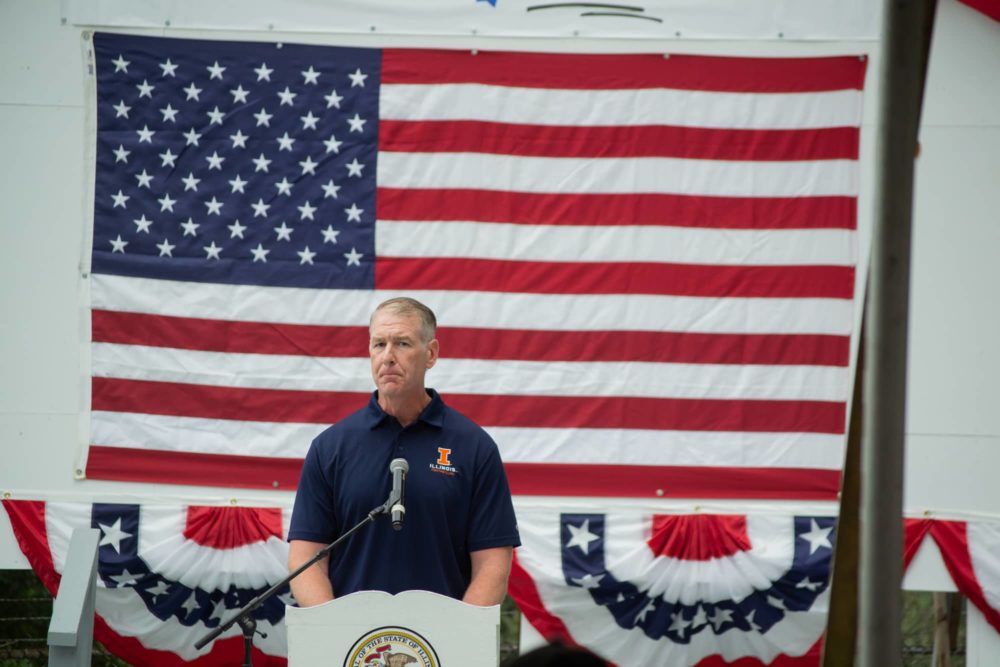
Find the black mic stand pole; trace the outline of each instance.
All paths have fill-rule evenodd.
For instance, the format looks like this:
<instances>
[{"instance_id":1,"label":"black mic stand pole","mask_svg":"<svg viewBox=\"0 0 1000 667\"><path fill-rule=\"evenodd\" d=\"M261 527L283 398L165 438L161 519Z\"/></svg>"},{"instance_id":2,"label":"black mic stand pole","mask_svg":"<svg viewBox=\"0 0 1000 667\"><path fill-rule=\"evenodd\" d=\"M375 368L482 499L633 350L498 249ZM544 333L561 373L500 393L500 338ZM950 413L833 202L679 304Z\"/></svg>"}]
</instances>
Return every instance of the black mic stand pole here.
<instances>
[{"instance_id":1,"label":"black mic stand pole","mask_svg":"<svg viewBox=\"0 0 1000 667\"><path fill-rule=\"evenodd\" d=\"M383 504L370 511L365 518L334 541L320 550L308 561L289 574L281 581L253 599L243 607L232 617L195 642L194 647L199 650L212 641L235 624L240 624L244 641L244 656L243 667L252 667L252 645L257 623L251 614L293 579L327 555L336 547L366 524L373 522L377 516L388 513L390 509L398 500L391 492L389 499ZM266 638L267 634L260 632L261 636Z\"/></svg>"}]
</instances>

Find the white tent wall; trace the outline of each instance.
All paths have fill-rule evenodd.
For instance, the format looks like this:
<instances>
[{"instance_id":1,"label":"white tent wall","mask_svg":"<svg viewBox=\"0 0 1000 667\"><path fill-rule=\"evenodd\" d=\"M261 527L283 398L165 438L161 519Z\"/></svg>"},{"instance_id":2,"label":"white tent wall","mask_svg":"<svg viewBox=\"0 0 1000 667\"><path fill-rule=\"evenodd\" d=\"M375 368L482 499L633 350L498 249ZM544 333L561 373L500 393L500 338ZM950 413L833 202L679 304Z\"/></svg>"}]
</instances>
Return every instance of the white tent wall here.
<instances>
[{"instance_id":1,"label":"white tent wall","mask_svg":"<svg viewBox=\"0 0 1000 667\"><path fill-rule=\"evenodd\" d=\"M87 314L81 307L81 261L88 218L84 76L81 3L52 0L0 0L0 155L6 161L0 181L0 285L0 494L14 498L221 503L233 499L241 504L290 504L289 493L100 482L76 478L83 437L87 349L81 342ZM1000 280L995 248L1000 247L1000 85L1000 25L954 0L939 2L920 139L922 148L917 170L912 282L905 508L909 514L925 513L944 518L1000 517L1000 486L993 481L1000 464L1000 391L994 385L1000 374L1000 311L994 291ZM210 37L346 44L587 51L679 52L758 55L811 55L867 53L870 59L865 95L859 223L862 259L867 257L867 237L871 227L872 157L879 74L877 27L848 40L845 30L816 42L747 34L741 41L725 35L703 40L573 36L571 24L562 24L547 37L430 35L291 32L271 31L212 30ZM905 582L908 588L929 589L947 586L939 553L928 548L918 557ZM1000 640L982 620L970 620L970 665L996 664ZM0 569L27 566L0 511ZM114 29L178 36L207 34L134 19ZM144 3L145 19L179 3ZM113 3L97 3L109 17Z\"/></svg>"}]
</instances>

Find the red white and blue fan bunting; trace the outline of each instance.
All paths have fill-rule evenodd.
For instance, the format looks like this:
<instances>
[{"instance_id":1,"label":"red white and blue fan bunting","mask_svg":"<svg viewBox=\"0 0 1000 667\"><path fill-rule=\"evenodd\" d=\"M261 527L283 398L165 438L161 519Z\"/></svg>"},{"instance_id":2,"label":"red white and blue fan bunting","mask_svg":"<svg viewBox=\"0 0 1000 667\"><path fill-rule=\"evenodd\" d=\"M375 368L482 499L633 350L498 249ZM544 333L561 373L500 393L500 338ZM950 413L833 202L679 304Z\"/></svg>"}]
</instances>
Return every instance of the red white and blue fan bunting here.
<instances>
[{"instance_id":1,"label":"red white and blue fan bunting","mask_svg":"<svg viewBox=\"0 0 1000 667\"><path fill-rule=\"evenodd\" d=\"M286 514L282 509L35 502L4 501L16 536L37 574L53 594L57 591L73 529L94 528L100 529L95 635L110 651L136 665L209 665L240 664L244 644L237 626L200 652L192 644L266 589L283 578L287 572ZM264 604L255 615L261 636L255 637L254 665L285 665L286 661L285 606L291 599L287 591Z\"/></svg>"},{"instance_id":2,"label":"red white and blue fan bunting","mask_svg":"<svg viewBox=\"0 0 1000 667\"><path fill-rule=\"evenodd\" d=\"M523 545L517 551L510 592L526 617L546 638L579 643L619 666L659 664L712 667L728 664L797 667L817 665L829 594L829 570L835 533L833 516L657 514L647 510L563 511L551 501L539 506L522 499L516 504ZM37 574L53 594L57 591L72 531L79 526L100 529L95 635L110 651L136 665L209 667L240 663L243 641L235 627L200 653L192 649L195 641L286 574L287 509L24 501L3 501L19 544ZM1000 521L947 521L926 519L906 521L906 564L929 535L936 542L956 586L1000 633ZM284 605L292 600L286 592L258 611L258 627L269 636L255 638L254 665L285 665Z\"/></svg>"},{"instance_id":3,"label":"red white and blue fan bunting","mask_svg":"<svg viewBox=\"0 0 1000 667\"><path fill-rule=\"evenodd\" d=\"M518 514L523 546L519 549L514 588L525 585L524 577L530 577L543 608L527 615L550 638L560 635L618 664L698 665L715 655L727 661L748 657L767 663L780 656L803 658L786 664L814 664L826 619L829 571L834 531L834 517L775 516L659 515L635 512L559 514L551 519ZM551 617L557 617L565 632L557 631Z\"/></svg>"}]
</instances>

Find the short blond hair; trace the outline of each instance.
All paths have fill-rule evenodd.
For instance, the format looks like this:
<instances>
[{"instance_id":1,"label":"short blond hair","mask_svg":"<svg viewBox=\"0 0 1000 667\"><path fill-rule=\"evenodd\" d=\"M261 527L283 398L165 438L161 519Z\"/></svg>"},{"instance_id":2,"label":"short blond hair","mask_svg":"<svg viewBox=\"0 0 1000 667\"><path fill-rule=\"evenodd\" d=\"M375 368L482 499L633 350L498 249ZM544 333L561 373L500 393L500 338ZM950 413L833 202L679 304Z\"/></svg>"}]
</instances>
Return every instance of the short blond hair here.
<instances>
[{"instance_id":1,"label":"short blond hair","mask_svg":"<svg viewBox=\"0 0 1000 667\"><path fill-rule=\"evenodd\" d=\"M422 341L426 344L435 339L437 322L435 314L429 307L415 299L408 297L395 297L387 300L378 305L371 315L369 323L370 328L377 313L384 310L397 315L415 315L420 319Z\"/></svg>"}]
</instances>

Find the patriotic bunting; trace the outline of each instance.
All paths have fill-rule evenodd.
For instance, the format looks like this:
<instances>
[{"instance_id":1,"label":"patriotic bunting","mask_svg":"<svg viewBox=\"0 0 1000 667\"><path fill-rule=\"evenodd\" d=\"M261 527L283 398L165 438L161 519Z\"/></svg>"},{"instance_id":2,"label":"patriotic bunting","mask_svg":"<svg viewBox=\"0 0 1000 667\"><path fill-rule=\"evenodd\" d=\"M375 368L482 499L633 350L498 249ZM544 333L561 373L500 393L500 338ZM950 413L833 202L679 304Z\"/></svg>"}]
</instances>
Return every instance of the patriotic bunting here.
<instances>
[{"instance_id":1,"label":"patriotic bunting","mask_svg":"<svg viewBox=\"0 0 1000 667\"><path fill-rule=\"evenodd\" d=\"M668 664L677 667L713 667L727 664L801 667L817 665L827 609L831 556L835 539L834 516L758 513L745 515L665 514L636 510L559 511L549 503L518 501L517 508L523 545L517 550L510 591L526 618L544 637L582 645L617 665ZM100 530L96 637L116 654L136 664L213 666L239 663L243 642L236 627L198 654L192 643L286 574L287 545L283 539L289 513L285 509L3 501L20 546L37 574L53 593L57 590L72 530L78 526ZM958 588L1000 633L1000 521L906 520L906 564L929 534L935 541ZM256 620L269 637L255 639L254 664L285 664L284 604L291 601L287 591L259 610Z\"/></svg>"},{"instance_id":2,"label":"patriotic bunting","mask_svg":"<svg viewBox=\"0 0 1000 667\"><path fill-rule=\"evenodd\" d=\"M834 517L747 515L661 515L621 511L551 515L518 512L523 546L519 549L511 587L519 604L522 597L530 602L521 607L529 621L547 637L580 644L618 665L665 664L686 667L756 657L756 664L769 664L776 659L787 665L817 665L820 639L825 625L834 528Z\"/></svg>"},{"instance_id":3,"label":"patriotic bunting","mask_svg":"<svg viewBox=\"0 0 1000 667\"><path fill-rule=\"evenodd\" d=\"M279 509L40 502L4 500L17 540L36 573L54 596L57 592L73 529L95 528L100 530L95 637L111 651L131 663L167 667L188 665L207 666L241 664L244 643L237 625L199 653L192 644L287 574L287 544L284 540L289 512ZM277 666L286 664L284 606L293 600L287 590L261 607L255 614L259 629L268 636L255 638L254 665Z\"/></svg>"}]
</instances>

